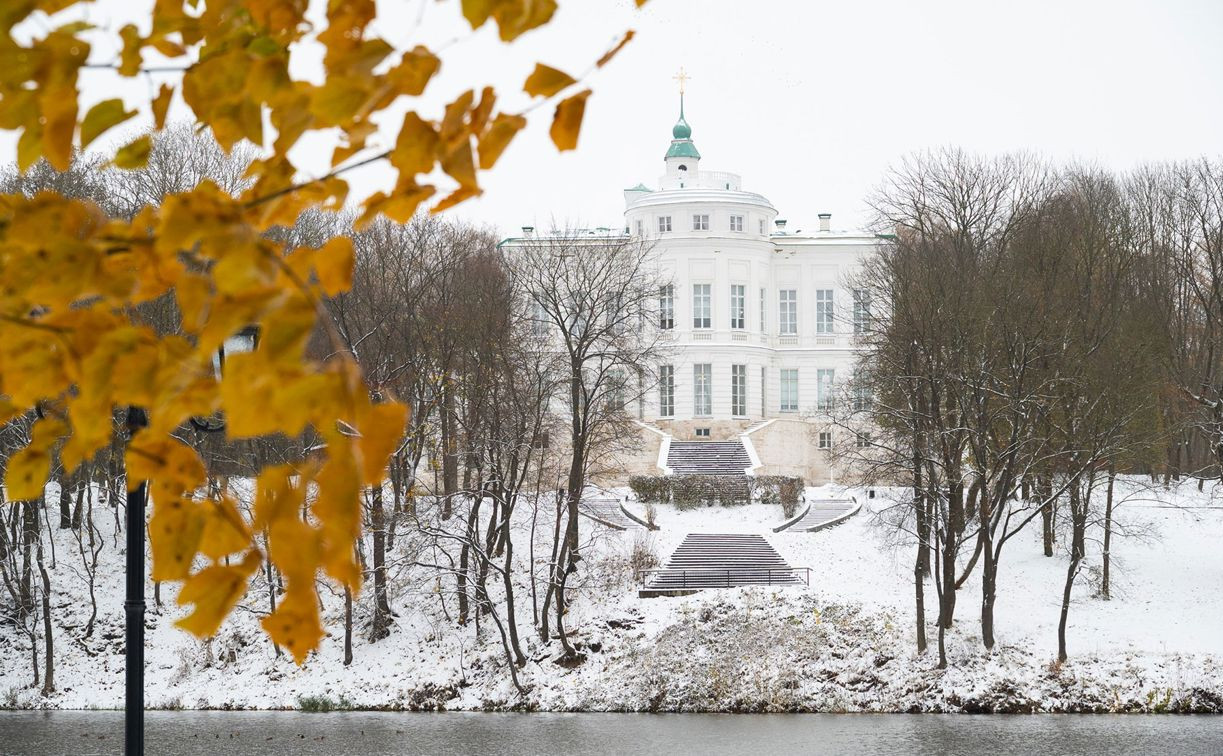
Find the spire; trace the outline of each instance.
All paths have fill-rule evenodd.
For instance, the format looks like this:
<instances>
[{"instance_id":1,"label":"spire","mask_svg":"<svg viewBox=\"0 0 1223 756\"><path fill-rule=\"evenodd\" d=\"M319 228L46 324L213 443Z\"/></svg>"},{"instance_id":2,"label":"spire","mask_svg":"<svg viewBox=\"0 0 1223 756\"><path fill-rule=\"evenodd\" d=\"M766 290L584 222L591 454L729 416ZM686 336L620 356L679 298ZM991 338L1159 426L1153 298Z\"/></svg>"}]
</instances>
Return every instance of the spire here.
<instances>
[{"instance_id":1,"label":"spire","mask_svg":"<svg viewBox=\"0 0 1223 756\"><path fill-rule=\"evenodd\" d=\"M691 139L692 129L685 119L684 108L684 97L685 83L690 78L681 66L678 74L674 78L679 82L680 108L679 117L672 130L673 141L665 157L683 157L699 159L700 155Z\"/></svg>"},{"instance_id":2,"label":"spire","mask_svg":"<svg viewBox=\"0 0 1223 756\"><path fill-rule=\"evenodd\" d=\"M680 96L680 111L679 118L672 131L673 139L682 140L687 140L691 138L691 127L686 121L684 115L684 96L681 89Z\"/></svg>"}]
</instances>

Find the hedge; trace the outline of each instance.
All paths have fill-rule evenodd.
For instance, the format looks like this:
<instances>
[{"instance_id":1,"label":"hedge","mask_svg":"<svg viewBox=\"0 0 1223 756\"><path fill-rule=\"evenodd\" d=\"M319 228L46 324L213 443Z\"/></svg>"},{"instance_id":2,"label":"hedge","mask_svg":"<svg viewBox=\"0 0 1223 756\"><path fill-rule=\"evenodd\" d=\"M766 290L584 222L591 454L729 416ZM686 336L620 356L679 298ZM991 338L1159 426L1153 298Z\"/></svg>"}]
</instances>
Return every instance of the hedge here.
<instances>
[{"instance_id":1,"label":"hedge","mask_svg":"<svg viewBox=\"0 0 1223 756\"><path fill-rule=\"evenodd\" d=\"M797 511L804 484L802 478L786 476L742 476L677 475L673 476L632 476L628 482L638 501L645 503L672 503L679 509L690 509L702 505L711 506L716 503L726 506L742 504L752 501L769 504L781 504L784 517L792 517Z\"/></svg>"}]
</instances>

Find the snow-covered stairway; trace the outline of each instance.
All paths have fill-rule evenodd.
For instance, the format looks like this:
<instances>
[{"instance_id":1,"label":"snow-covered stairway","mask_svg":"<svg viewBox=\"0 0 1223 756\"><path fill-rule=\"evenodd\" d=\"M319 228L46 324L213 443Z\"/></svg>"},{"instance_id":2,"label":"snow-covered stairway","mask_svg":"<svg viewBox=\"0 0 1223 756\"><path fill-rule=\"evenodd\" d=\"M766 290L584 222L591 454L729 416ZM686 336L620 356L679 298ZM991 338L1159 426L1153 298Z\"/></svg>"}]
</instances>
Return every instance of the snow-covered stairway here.
<instances>
[{"instance_id":1,"label":"snow-covered stairway","mask_svg":"<svg viewBox=\"0 0 1223 756\"><path fill-rule=\"evenodd\" d=\"M625 530L638 527L642 527L642 523L630 519L622 508L619 500L614 498L589 498L583 497L578 506L579 514L616 530Z\"/></svg>"},{"instance_id":2,"label":"snow-covered stairway","mask_svg":"<svg viewBox=\"0 0 1223 756\"><path fill-rule=\"evenodd\" d=\"M774 532L812 532L824 529L838 524L851 517L859 511L860 505L854 498L847 499L824 499L812 501L806 510L798 516L774 528Z\"/></svg>"},{"instance_id":3,"label":"snow-covered stairway","mask_svg":"<svg viewBox=\"0 0 1223 756\"><path fill-rule=\"evenodd\" d=\"M671 441L666 463L675 475L698 474L711 475L742 476L752 464L749 454L740 441Z\"/></svg>"},{"instance_id":4,"label":"snow-covered stairway","mask_svg":"<svg viewBox=\"0 0 1223 756\"><path fill-rule=\"evenodd\" d=\"M747 585L805 585L809 580L809 571L805 568L792 568L761 535L749 534L720 534L690 533L671 556L664 568L642 572L639 597L686 595L702 589L733 587Z\"/></svg>"}]
</instances>

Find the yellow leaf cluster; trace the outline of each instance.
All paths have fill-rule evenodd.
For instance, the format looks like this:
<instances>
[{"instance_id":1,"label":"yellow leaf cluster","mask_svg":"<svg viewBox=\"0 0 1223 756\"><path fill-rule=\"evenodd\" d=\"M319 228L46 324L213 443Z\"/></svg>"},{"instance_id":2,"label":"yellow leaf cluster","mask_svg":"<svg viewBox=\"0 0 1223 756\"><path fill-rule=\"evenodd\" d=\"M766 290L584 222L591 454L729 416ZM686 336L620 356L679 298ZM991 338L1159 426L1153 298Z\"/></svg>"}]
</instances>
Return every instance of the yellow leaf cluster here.
<instances>
[{"instance_id":1,"label":"yellow leaf cluster","mask_svg":"<svg viewBox=\"0 0 1223 756\"><path fill-rule=\"evenodd\" d=\"M0 421L34 415L29 444L10 458L5 479L9 501L40 497L55 454L70 473L113 440L116 412L134 405L147 411L148 427L131 437L126 454L128 486L146 485L154 507L149 526L155 579L184 581L178 600L195 608L179 625L199 635L214 634L266 557L254 534L266 539L266 556L289 580L282 602L263 623L268 634L302 661L323 637L314 582L323 574L356 591L362 578L353 547L361 528L361 489L380 484L407 419L407 408L394 401L374 403L357 365L345 355L317 362L306 351L324 298L340 294L352 285L354 258L351 240L339 237L316 249L287 251L267 234L274 225L292 223L306 207L342 207L349 187L340 174L352 166L383 160L396 172L393 188L365 200L362 221L380 214L405 222L439 191L417 179L440 168L456 185L430 208L436 213L481 193L478 171L491 169L526 123L525 115L498 111L495 90L473 85L436 114L410 106L435 80L442 61L423 45L400 51L375 33L375 0L328 1L325 25L307 17L307 0L156 0L147 18L113 32L74 22L51 28L34 11L52 14L85 0L0 2L0 129L17 133L17 158L22 171L43 157L59 170L67 169L74 149L93 145L138 113L147 113L160 130L177 95L226 150L245 139L264 151L249 168L249 186L236 198L207 181L127 220L108 219L94 204L49 194L0 196ZM311 431L321 438L322 450L303 465L262 470L250 521L227 496L201 492L207 477L203 462L180 431L191 418L219 413L230 439ZM111 64L119 76L141 76L149 50L183 68L182 79L161 84L144 102L108 98L80 113L79 90L86 60L96 69L85 34L110 38L98 49L119 51ZM551 21L555 0L460 0L462 14L474 30L492 20L506 42ZM324 130L340 134L331 174L315 179L301 176L289 153L304 134ZM558 103L551 136L561 150L575 146L589 89ZM171 296L182 318L178 333L159 334L136 317L138 305ZM292 57L311 38L323 45L323 80L294 79ZM541 64L526 82L530 95L552 98L578 81ZM112 163L125 170L146 165L154 142L146 133L117 148ZM376 145L378 116L406 98L410 104L393 146ZM223 372L216 369L217 350L228 338L252 326L260 334L254 352L227 356ZM596 63L603 66L628 37Z\"/></svg>"}]
</instances>

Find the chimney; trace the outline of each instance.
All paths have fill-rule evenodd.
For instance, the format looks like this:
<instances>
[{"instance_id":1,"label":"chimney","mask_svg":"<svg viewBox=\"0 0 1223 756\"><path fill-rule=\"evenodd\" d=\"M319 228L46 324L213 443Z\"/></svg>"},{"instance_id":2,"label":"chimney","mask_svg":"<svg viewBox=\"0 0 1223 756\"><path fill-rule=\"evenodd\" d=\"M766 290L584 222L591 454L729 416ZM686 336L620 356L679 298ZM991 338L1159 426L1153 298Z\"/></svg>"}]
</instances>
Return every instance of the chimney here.
<instances>
[{"instance_id":1,"label":"chimney","mask_svg":"<svg viewBox=\"0 0 1223 756\"><path fill-rule=\"evenodd\" d=\"M787 221L784 219L776 219L775 222L776 230L780 233L784 233L786 226Z\"/></svg>"},{"instance_id":2,"label":"chimney","mask_svg":"<svg viewBox=\"0 0 1223 756\"><path fill-rule=\"evenodd\" d=\"M819 231L824 232L830 232L830 225L831 213L818 213L819 223Z\"/></svg>"},{"instance_id":3,"label":"chimney","mask_svg":"<svg viewBox=\"0 0 1223 756\"><path fill-rule=\"evenodd\" d=\"M532 237L534 230L534 226L528 226L522 226L522 230L523 236L528 237Z\"/></svg>"}]
</instances>

